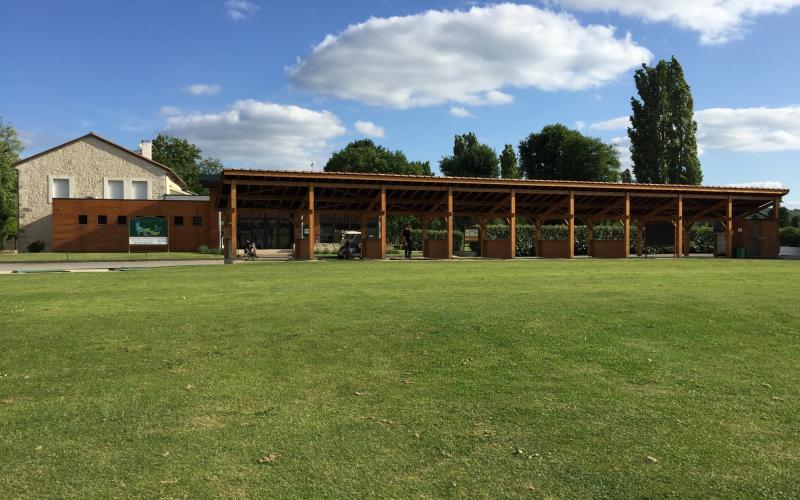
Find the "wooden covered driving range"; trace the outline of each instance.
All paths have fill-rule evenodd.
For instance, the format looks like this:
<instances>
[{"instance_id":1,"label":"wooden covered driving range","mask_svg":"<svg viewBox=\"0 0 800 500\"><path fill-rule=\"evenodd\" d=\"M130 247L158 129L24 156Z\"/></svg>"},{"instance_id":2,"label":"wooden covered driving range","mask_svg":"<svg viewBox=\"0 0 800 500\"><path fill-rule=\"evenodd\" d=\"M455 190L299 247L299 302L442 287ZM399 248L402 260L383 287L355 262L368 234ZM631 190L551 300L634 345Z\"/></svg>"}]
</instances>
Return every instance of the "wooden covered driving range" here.
<instances>
[{"instance_id":1,"label":"wooden covered driving range","mask_svg":"<svg viewBox=\"0 0 800 500\"><path fill-rule=\"evenodd\" d=\"M577 221L586 224L590 257L625 258L629 256L631 227L635 228L637 254L642 254L644 230L647 224L659 222L673 225L675 256L689 255L688 235L690 226L698 222L720 222L725 230L725 253L731 258L734 248L756 244L759 257L777 257L779 253L777 220L781 199L789 190L739 187L639 184L442 177L379 174L273 171L226 169L220 178L212 200L223 213L223 237L228 257L237 247L237 224L241 215L289 220L295 228L295 258L313 259L315 242L319 233L319 218L324 215L349 217L357 221L365 235L369 225L378 225L377 237L363 241L364 258L385 259L387 249L386 218L390 215L412 215L422 218L423 256L434 259L453 258L453 219L457 216L475 217L479 222L480 255L489 258L513 258L516 253L515 228L518 217L530 220L536 227L535 254L545 258L572 258L574 254L574 234ZM592 232L593 225L606 220L620 221L624 228L622 240L594 240ZM568 238L563 240L546 240L541 238L541 226L550 221L561 221L568 226ZM510 228L507 240L486 239L486 223L496 219L505 219ZM447 228L447 240L428 239L429 224L436 219L444 220ZM747 217L773 207L771 219L752 220Z\"/></svg>"}]
</instances>

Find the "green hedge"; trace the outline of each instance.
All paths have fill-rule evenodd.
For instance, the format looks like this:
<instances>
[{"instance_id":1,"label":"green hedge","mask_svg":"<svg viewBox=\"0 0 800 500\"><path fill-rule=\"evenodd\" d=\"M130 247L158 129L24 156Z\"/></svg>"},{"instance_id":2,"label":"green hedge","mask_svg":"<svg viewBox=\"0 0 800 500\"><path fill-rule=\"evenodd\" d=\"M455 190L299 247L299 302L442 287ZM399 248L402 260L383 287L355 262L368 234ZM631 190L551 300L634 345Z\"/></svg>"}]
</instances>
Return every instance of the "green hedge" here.
<instances>
[{"instance_id":1,"label":"green hedge","mask_svg":"<svg viewBox=\"0 0 800 500\"><path fill-rule=\"evenodd\" d=\"M412 249L416 251L422 251L422 229L411 229L412 243ZM428 238L432 240L447 239L447 229L428 229ZM453 245L454 251L460 251L462 247L464 239L464 233L460 231L453 231Z\"/></svg>"},{"instance_id":2,"label":"green hedge","mask_svg":"<svg viewBox=\"0 0 800 500\"><path fill-rule=\"evenodd\" d=\"M786 227L780 229L779 236L781 246L796 247L800 247L800 228L792 227Z\"/></svg>"},{"instance_id":3,"label":"green hedge","mask_svg":"<svg viewBox=\"0 0 800 500\"><path fill-rule=\"evenodd\" d=\"M715 239L712 227L696 225L691 228L689 235L691 253L714 253ZM535 228L531 225L516 225L516 256L532 256L535 236ZM594 240L623 240L623 228L619 226L594 226ZM542 240L565 240L568 236L568 227L564 225L543 225L542 230ZM586 255L588 248L586 236L586 227L578 224L575 228L575 249L576 255ZM509 225L490 225L486 227L488 239L507 239L509 235ZM644 246L645 254L673 253L673 245L656 247ZM631 252L636 253L635 230L631 227Z\"/></svg>"}]
</instances>

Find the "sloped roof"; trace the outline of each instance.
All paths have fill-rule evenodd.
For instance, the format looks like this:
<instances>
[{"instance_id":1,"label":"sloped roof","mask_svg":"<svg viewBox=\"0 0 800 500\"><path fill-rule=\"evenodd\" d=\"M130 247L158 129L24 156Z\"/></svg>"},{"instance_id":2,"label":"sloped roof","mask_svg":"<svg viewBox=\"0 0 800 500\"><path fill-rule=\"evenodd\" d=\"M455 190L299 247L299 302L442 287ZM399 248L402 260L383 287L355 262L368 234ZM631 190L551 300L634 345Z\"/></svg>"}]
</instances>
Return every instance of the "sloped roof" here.
<instances>
[{"instance_id":1,"label":"sloped roof","mask_svg":"<svg viewBox=\"0 0 800 500\"><path fill-rule=\"evenodd\" d=\"M185 181L176 173L171 168L167 166L147 158L131 150L113 142L90 131L89 133L31 156L20 160L12 165L17 167L32 160L73 144L90 137L105 143L113 147L147 162L165 171L167 175L183 189L187 188Z\"/></svg>"}]
</instances>

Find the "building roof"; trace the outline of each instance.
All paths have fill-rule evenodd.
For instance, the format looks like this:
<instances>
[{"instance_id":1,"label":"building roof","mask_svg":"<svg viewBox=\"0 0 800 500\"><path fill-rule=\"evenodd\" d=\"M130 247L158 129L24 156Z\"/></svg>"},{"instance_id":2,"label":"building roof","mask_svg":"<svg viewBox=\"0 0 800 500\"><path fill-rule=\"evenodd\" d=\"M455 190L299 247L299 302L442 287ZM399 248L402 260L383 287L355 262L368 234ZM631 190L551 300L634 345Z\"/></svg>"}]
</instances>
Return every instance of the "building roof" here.
<instances>
[{"instance_id":1,"label":"building roof","mask_svg":"<svg viewBox=\"0 0 800 500\"><path fill-rule=\"evenodd\" d=\"M89 133L31 156L20 160L12 165L18 167L25 163L85 139L91 137L136 157L164 170L169 177L185 190L187 187L185 181L169 167L153 160L145 157L131 150L113 142L90 131Z\"/></svg>"}]
</instances>

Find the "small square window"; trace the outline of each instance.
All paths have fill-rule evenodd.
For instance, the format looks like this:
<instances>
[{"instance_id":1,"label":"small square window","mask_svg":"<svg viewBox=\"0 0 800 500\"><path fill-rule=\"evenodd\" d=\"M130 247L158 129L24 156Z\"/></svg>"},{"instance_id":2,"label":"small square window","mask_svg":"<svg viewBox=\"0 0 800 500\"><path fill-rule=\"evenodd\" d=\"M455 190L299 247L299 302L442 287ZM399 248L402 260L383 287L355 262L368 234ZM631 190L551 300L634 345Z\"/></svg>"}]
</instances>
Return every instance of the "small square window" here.
<instances>
[{"instance_id":1,"label":"small square window","mask_svg":"<svg viewBox=\"0 0 800 500\"><path fill-rule=\"evenodd\" d=\"M78 224L80 225L84 225L88 224L88 216L84 214L80 214L82 215L78 215Z\"/></svg>"},{"instance_id":2,"label":"small square window","mask_svg":"<svg viewBox=\"0 0 800 500\"><path fill-rule=\"evenodd\" d=\"M174 225L178 226L182 226L184 223L184 217L182 216L175 216L174 219Z\"/></svg>"},{"instance_id":3,"label":"small square window","mask_svg":"<svg viewBox=\"0 0 800 500\"><path fill-rule=\"evenodd\" d=\"M196 226L201 226L203 223L203 218L200 216L193 216L193 225Z\"/></svg>"},{"instance_id":4,"label":"small square window","mask_svg":"<svg viewBox=\"0 0 800 500\"><path fill-rule=\"evenodd\" d=\"M107 224L108 220L108 217L105 215L98 215L97 220L98 225L103 225Z\"/></svg>"},{"instance_id":5,"label":"small square window","mask_svg":"<svg viewBox=\"0 0 800 500\"><path fill-rule=\"evenodd\" d=\"M126 225L128 222L127 216L123 215L119 215L118 217L117 215L117 224L120 225Z\"/></svg>"}]
</instances>

